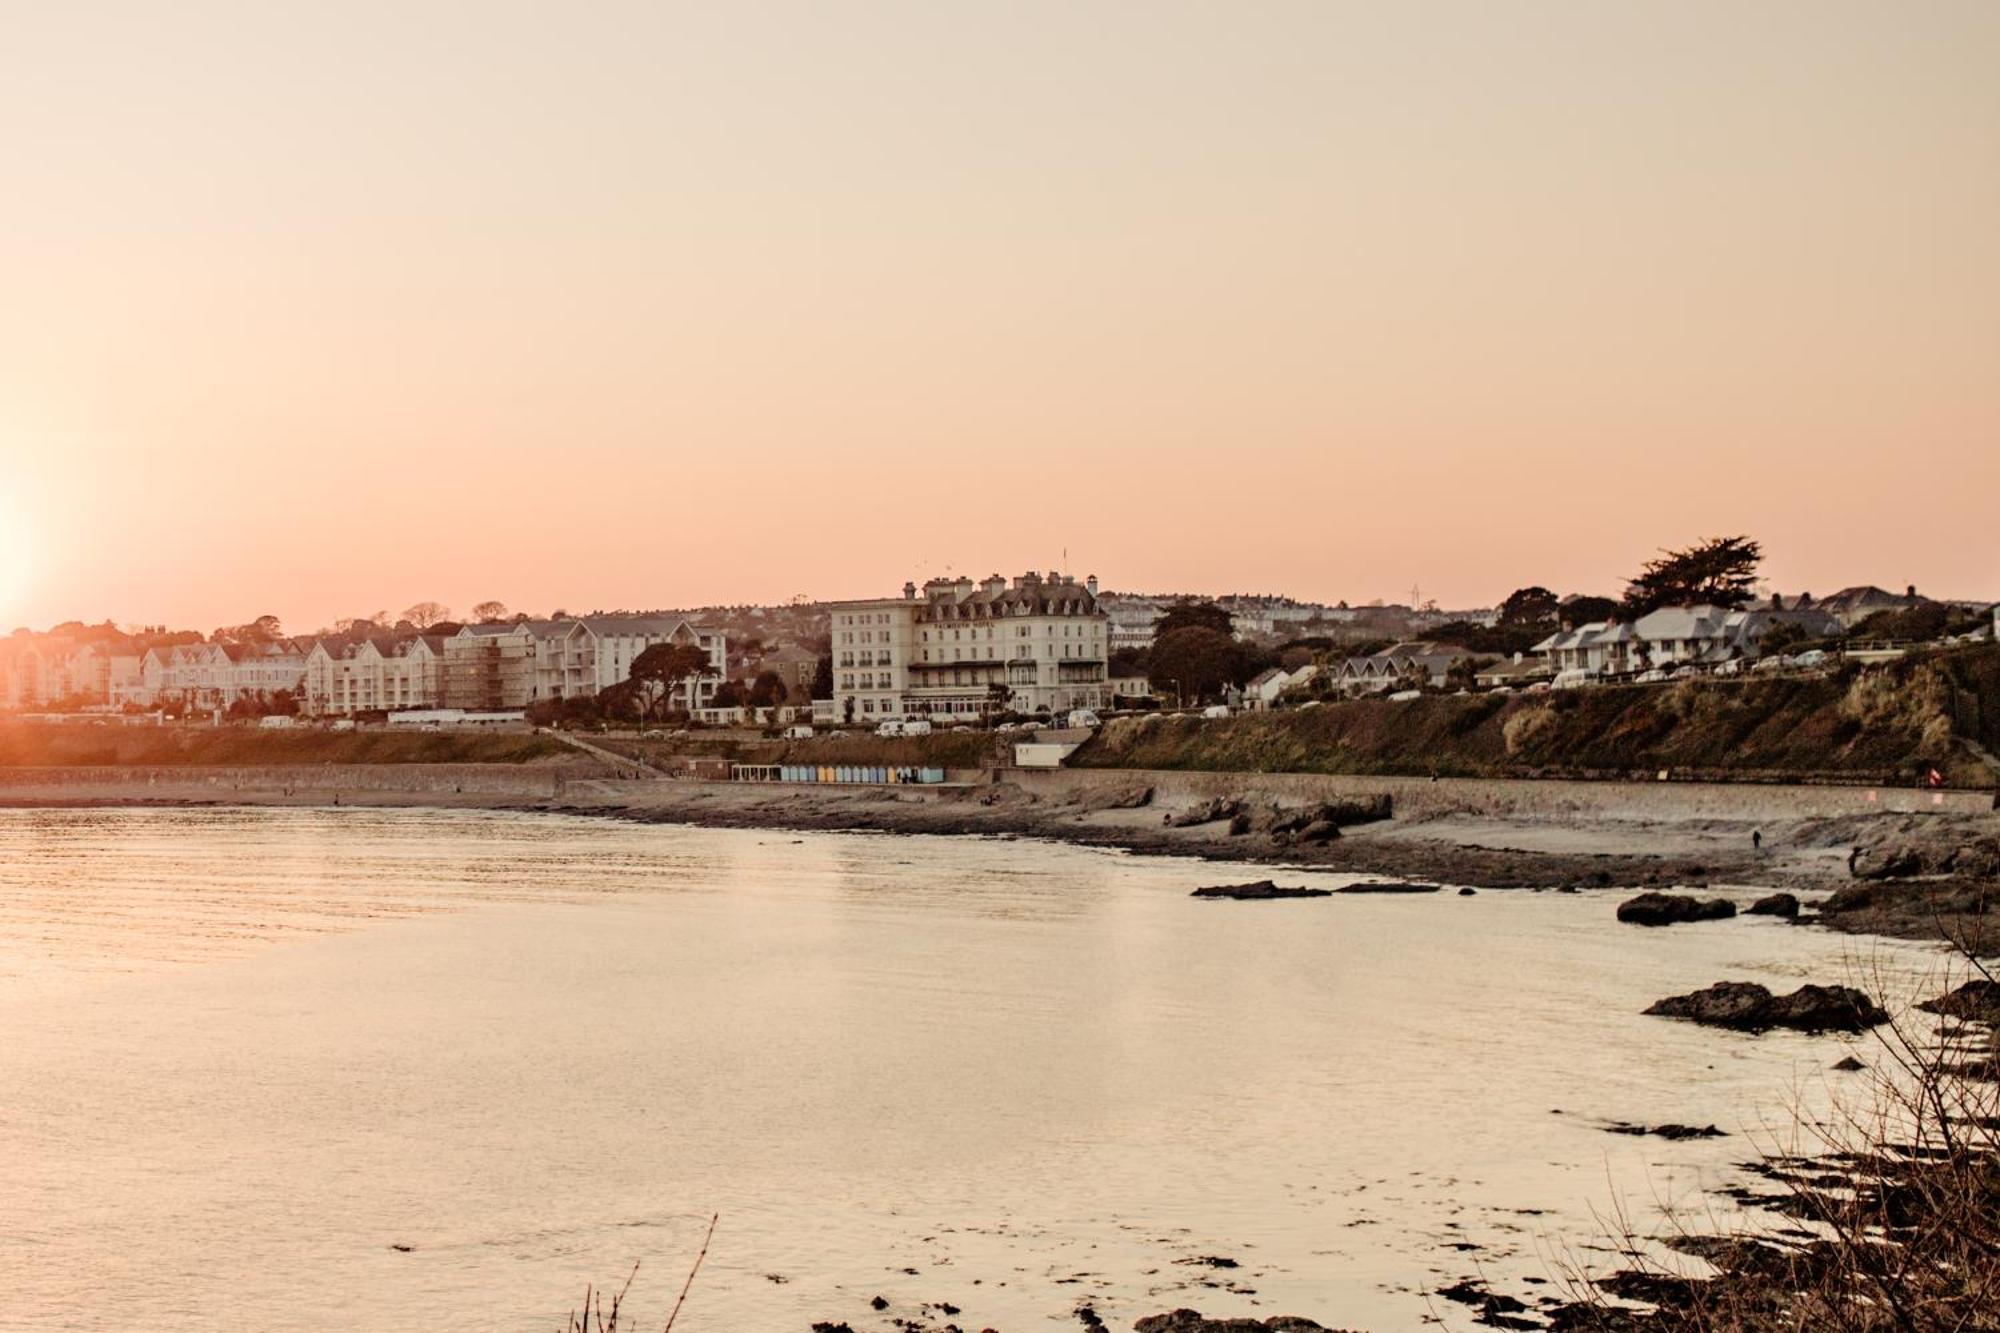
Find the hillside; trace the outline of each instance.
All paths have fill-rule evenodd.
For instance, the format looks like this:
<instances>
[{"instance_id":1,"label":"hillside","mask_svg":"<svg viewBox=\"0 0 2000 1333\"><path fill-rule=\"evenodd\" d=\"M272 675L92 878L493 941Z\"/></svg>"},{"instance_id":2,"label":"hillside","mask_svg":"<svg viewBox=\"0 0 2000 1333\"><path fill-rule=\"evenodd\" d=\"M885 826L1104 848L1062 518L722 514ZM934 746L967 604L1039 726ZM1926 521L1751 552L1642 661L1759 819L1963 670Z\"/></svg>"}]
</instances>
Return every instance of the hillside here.
<instances>
[{"instance_id":1,"label":"hillside","mask_svg":"<svg viewBox=\"0 0 2000 1333\"><path fill-rule=\"evenodd\" d=\"M239 727L140 727L81 724L0 724L0 767L47 766L140 766L447 763L522 763L575 758L573 750L548 737L524 732L452 732L273 730Z\"/></svg>"},{"instance_id":2,"label":"hillside","mask_svg":"<svg viewBox=\"0 0 2000 1333\"><path fill-rule=\"evenodd\" d=\"M1914 659L1872 671L1846 670L1829 677L1686 681L1669 685L1602 687L1535 695L1434 696L1398 703L1371 699L1214 720L1182 716L1120 720L1104 727L1070 762L1083 767L1459 776L1584 777L1651 776L1664 769L1686 778L1909 782L1934 765L1956 785L1991 786L1994 776L1958 739L1990 737L2000 718L2000 649L1980 648Z\"/></svg>"}]
</instances>

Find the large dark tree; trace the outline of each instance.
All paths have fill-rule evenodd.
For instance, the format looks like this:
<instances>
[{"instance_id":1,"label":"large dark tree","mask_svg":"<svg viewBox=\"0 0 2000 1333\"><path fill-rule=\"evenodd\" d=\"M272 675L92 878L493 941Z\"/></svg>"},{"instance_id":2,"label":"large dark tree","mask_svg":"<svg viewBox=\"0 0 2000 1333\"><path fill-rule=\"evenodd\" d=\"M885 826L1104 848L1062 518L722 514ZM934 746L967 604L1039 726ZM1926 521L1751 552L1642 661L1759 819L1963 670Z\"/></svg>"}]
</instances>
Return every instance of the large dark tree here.
<instances>
[{"instance_id":1,"label":"large dark tree","mask_svg":"<svg viewBox=\"0 0 2000 1333\"><path fill-rule=\"evenodd\" d=\"M1615 619L1621 613L1621 603L1612 598L1592 595L1580 595L1569 598L1560 605L1559 619L1562 626L1568 628Z\"/></svg>"},{"instance_id":2,"label":"large dark tree","mask_svg":"<svg viewBox=\"0 0 2000 1333\"><path fill-rule=\"evenodd\" d=\"M1208 628L1229 637L1233 632L1232 618L1228 612L1214 603L1183 599L1171 605L1153 627L1156 642L1165 636L1183 628L1195 627Z\"/></svg>"},{"instance_id":3,"label":"large dark tree","mask_svg":"<svg viewBox=\"0 0 2000 1333\"><path fill-rule=\"evenodd\" d=\"M775 707L783 704L787 696L787 689L782 676L775 670L766 669L758 673L748 688L746 700L749 706L758 708Z\"/></svg>"},{"instance_id":4,"label":"large dark tree","mask_svg":"<svg viewBox=\"0 0 2000 1333\"><path fill-rule=\"evenodd\" d=\"M1508 596L1498 609L1498 626L1512 629L1555 629L1561 604L1556 595L1548 589L1540 586L1530 586L1516 591Z\"/></svg>"},{"instance_id":5,"label":"large dark tree","mask_svg":"<svg viewBox=\"0 0 2000 1333\"><path fill-rule=\"evenodd\" d=\"M693 645L658 643L645 648L632 662L628 678L641 688L642 715L649 714L658 700L672 696L683 682L706 673L711 669L708 653Z\"/></svg>"},{"instance_id":6,"label":"large dark tree","mask_svg":"<svg viewBox=\"0 0 2000 1333\"><path fill-rule=\"evenodd\" d=\"M1734 608L1751 602L1762 553L1760 544L1747 536L1715 537L1683 551L1669 551L1649 563L1627 587L1623 604L1625 614L1636 617L1661 607L1704 604Z\"/></svg>"},{"instance_id":7,"label":"large dark tree","mask_svg":"<svg viewBox=\"0 0 2000 1333\"><path fill-rule=\"evenodd\" d=\"M1156 687L1173 691L1184 701L1192 702L1212 698L1229 685L1239 685L1268 663L1268 657L1233 641L1230 636L1209 626L1196 625L1180 627L1154 640L1150 656L1150 678Z\"/></svg>"}]
</instances>

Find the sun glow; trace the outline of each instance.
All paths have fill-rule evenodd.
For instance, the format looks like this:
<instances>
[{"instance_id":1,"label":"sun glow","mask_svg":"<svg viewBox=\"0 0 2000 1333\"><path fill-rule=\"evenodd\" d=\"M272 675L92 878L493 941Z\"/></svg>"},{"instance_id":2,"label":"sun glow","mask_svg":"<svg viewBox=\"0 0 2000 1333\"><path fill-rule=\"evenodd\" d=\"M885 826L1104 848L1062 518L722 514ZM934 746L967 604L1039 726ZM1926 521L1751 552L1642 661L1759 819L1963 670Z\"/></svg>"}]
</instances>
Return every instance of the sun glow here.
<instances>
[{"instance_id":1,"label":"sun glow","mask_svg":"<svg viewBox=\"0 0 2000 1333\"><path fill-rule=\"evenodd\" d=\"M0 495L0 633L11 627L12 618L18 615L21 602L28 588L33 571L32 567L35 544L26 519L15 502L5 495Z\"/></svg>"}]
</instances>

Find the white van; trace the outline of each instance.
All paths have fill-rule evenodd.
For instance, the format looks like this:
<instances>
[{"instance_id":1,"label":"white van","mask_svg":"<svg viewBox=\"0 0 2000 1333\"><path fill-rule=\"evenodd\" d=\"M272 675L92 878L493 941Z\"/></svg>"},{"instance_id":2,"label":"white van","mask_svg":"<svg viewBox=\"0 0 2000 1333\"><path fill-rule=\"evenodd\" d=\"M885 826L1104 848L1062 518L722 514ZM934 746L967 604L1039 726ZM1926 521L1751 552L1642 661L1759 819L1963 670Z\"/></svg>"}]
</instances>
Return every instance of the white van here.
<instances>
[{"instance_id":1,"label":"white van","mask_svg":"<svg viewBox=\"0 0 2000 1333\"><path fill-rule=\"evenodd\" d=\"M1227 705L1218 704L1209 706L1203 710L1201 716L1205 719L1213 719L1226 718L1231 714Z\"/></svg>"},{"instance_id":2,"label":"white van","mask_svg":"<svg viewBox=\"0 0 2000 1333\"><path fill-rule=\"evenodd\" d=\"M1068 728L1094 728L1101 725L1099 715L1091 709L1074 709L1069 712L1067 720Z\"/></svg>"},{"instance_id":3,"label":"white van","mask_svg":"<svg viewBox=\"0 0 2000 1333\"><path fill-rule=\"evenodd\" d=\"M905 723L899 719L883 720L876 729L875 735L886 737L901 736L905 734Z\"/></svg>"},{"instance_id":4,"label":"white van","mask_svg":"<svg viewBox=\"0 0 2000 1333\"><path fill-rule=\"evenodd\" d=\"M796 724L786 727L783 734L785 739L804 739L813 737L815 733L813 725L808 724Z\"/></svg>"},{"instance_id":5,"label":"white van","mask_svg":"<svg viewBox=\"0 0 2000 1333\"><path fill-rule=\"evenodd\" d=\"M1559 672L1552 681L1552 688L1562 690L1582 687L1589 684L1592 678L1591 673L1585 670L1575 668Z\"/></svg>"},{"instance_id":6,"label":"white van","mask_svg":"<svg viewBox=\"0 0 2000 1333\"><path fill-rule=\"evenodd\" d=\"M908 736L921 736L930 735L933 729L930 721L921 719L916 719L903 722L901 734Z\"/></svg>"}]
</instances>

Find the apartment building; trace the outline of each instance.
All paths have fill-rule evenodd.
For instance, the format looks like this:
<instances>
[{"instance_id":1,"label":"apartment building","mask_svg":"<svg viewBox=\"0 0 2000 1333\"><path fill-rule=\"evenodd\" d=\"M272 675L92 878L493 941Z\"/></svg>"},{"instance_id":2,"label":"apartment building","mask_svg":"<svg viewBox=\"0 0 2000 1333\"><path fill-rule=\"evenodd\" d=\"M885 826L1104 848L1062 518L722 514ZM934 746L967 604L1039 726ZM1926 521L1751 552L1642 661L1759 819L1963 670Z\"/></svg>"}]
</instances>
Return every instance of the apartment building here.
<instances>
[{"instance_id":1,"label":"apartment building","mask_svg":"<svg viewBox=\"0 0 2000 1333\"><path fill-rule=\"evenodd\" d=\"M422 635L399 638L385 635L364 637L358 641L318 640L306 655L300 710L312 716L352 716L362 712L439 708L444 698L444 636Z\"/></svg>"},{"instance_id":2,"label":"apartment building","mask_svg":"<svg viewBox=\"0 0 2000 1333\"><path fill-rule=\"evenodd\" d=\"M666 706L688 711L708 705L727 668L727 636L720 630L695 626L683 618L662 616L600 615L548 620L526 620L506 625L468 625L443 643L444 705L472 710L516 709L541 700L587 697L629 678L633 661L649 647L663 643L698 647L709 659L709 673L686 680Z\"/></svg>"},{"instance_id":3,"label":"apartment building","mask_svg":"<svg viewBox=\"0 0 2000 1333\"><path fill-rule=\"evenodd\" d=\"M141 657L123 641L79 642L65 635L22 632L0 640L0 710L42 709L57 705L99 706L117 702L138 681Z\"/></svg>"},{"instance_id":4,"label":"apartment building","mask_svg":"<svg viewBox=\"0 0 2000 1333\"><path fill-rule=\"evenodd\" d=\"M907 583L900 598L839 602L829 606L837 719L855 723L907 717L970 720L994 711L1049 712L1108 707L1109 617L1098 605L1095 577L1081 583L1066 574L1029 572L1009 581L996 574L976 583L968 578L930 580L921 589Z\"/></svg>"}]
</instances>

